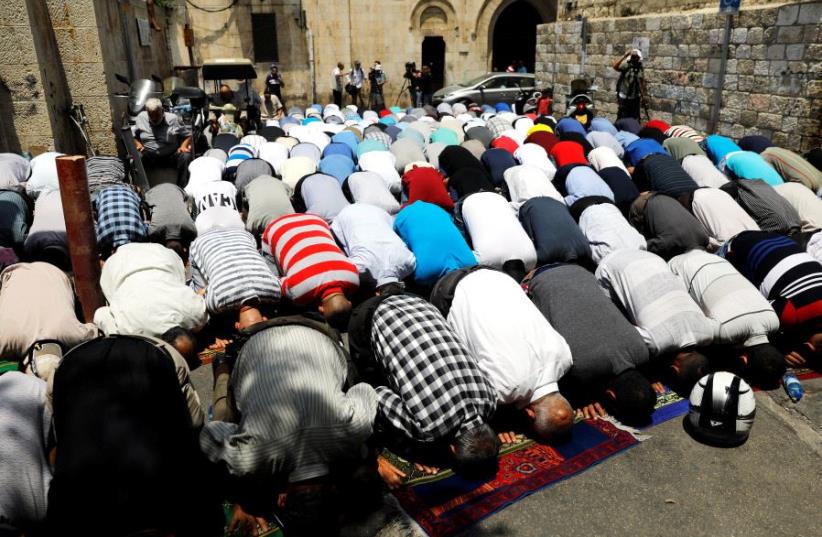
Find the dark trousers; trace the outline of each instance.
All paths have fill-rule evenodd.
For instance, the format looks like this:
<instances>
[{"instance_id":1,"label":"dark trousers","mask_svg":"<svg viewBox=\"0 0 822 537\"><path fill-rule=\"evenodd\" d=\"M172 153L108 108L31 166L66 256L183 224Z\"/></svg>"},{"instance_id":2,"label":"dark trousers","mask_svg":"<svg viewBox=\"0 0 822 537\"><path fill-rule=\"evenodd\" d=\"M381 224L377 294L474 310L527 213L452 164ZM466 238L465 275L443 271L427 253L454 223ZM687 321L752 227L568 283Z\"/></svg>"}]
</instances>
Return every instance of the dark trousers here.
<instances>
[{"instance_id":1,"label":"dark trousers","mask_svg":"<svg viewBox=\"0 0 822 537\"><path fill-rule=\"evenodd\" d=\"M342 106L342 91L334 89L333 91L332 89L333 95L333 101L340 109Z\"/></svg>"},{"instance_id":2,"label":"dark trousers","mask_svg":"<svg viewBox=\"0 0 822 537\"><path fill-rule=\"evenodd\" d=\"M637 98L627 99L618 98L618 114L617 119L630 117L639 120L640 118L640 99L638 96Z\"/></svg>"},{"instance_id":3,"label":"dark trousers","mask_svg":"<svg viewBox=\"0 0 822 537\"><path fill-rule=\"evenodd\" d=\"M188 176L188 166L191 161L192 153L180 153L176 152L168 155L159 155L155 152L147 150L142 151L142 162L145 169L168 168L175 168L177 171L177 185L182 188L187 184Z\"/></svg>"},{"instance_id":4,"label":"dark trousers","mask_svg":"<svg viewBox=\"0 0 822 537\"><path fill-rule=\"evenodd\" d=\"M426 105L432 105L433 101L433 93L427 93L423 92L422 95L422 102L423 106Z\"/></svg>"}]
</instances>

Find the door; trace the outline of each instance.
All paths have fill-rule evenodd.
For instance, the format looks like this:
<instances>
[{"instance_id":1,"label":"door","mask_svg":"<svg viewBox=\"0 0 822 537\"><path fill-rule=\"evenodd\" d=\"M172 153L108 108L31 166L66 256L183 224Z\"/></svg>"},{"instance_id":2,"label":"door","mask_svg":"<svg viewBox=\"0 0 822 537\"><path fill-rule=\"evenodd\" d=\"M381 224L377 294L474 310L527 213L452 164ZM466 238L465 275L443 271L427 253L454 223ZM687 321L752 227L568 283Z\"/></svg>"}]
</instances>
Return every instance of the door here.
<instances>
[{"instance_id":1,"label":"door","mask_svg":"<svg viewBox=\"0 0 822 537\"><path fill-rule=\"evenodd\" d=\"M433 91L436 91L444 87L445 65L445 42L443 36L426 36L422 43L422 63L420 67L427 65L431 68L433 85Z\"/></svg>"}]
</instances>

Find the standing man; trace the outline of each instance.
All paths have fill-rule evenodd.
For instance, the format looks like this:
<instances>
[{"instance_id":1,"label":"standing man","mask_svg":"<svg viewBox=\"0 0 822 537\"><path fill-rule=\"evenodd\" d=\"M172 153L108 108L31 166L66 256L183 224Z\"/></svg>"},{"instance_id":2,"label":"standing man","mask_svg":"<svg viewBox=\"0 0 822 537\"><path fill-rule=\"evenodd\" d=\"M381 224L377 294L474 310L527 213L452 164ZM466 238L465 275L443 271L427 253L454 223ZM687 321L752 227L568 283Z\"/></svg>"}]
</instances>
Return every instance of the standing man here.
<instances>
[{"instance_id":1,"label":"standing man","mask_svg":"<svg viewBox=\"0 0 822 537\"><path fill-rule=\"evenodd\" d=\"M270 72L265 79L265 88L264 93L266 105L269 115L272 115L272 101L271 96L275 96L280 103L284 105L281 89L284 85L281 75L278 70L278 66L274 63L272 63Z\"/></svg>"},{"instance_id":2,"label":"standing man","mask_svg":"<svg viewBox=\"0 0 822 537\"><path fill-rule=\"evenodd\" d=\"M145 110L138 114L135 121L135 144L137 149L141 154L144 167L150 168L171 166L177 168L177 183L180 187L185 185L188 165L191 159L191 145L192 139L188 130L177 115L163 110L162 102L156 98L151 98L146 101Z\"/></svg>"},{"instance_id":3,"label":"standing man","mask_svg":"<svg viewBox=\"0 0 822 537\"><path fill-rule=\"evenodd\" d=\"M342 62L338 62L335 68L332 72L333 81L332 84L333 100L338 108L342 107L342 94L344 86L344 80L347 74L344 70L344 66Z\"/></svg>"},{"instance_id":4,"label":"standing man","mask_svg":"<svg viewBox=\"0 0 822 537\"><path fill-rule=\"evenodd\" d=\"M353 105L363 108L364 104L361 92L365 79L365 75L361 66L361 62L358 60L354 62L354 66L350 73L350 77L349 92L351 96L351 100Z\"/></svg>"},{"instance_id":5,"label":"standing man","mask_svg":"<svg viewBox=\"0 0 822 537\"><path fill-rule=\"evenodd\" d=\"M387 80L382 68L380 61L375 61L374 65L369 73L370 91L369 108L373 110L378 111L384 108L385 101L384 100L383 87Z\"/></svg>"},{"instance_id":6,"label":"standing man","mask_svg":"<svg viewBox=\"0 0 822 537\"><path fill-rule=\"evenodd\" d=\"M629 117L639 119L641 100L646 90L646 85L642 63L642 52L637 49L632 49L614 63L613 68L621 74L617 82L618 112L618 119ZM626 64L625 59L630 59Z\"/></svg>"},{"instance_id":7,"label":"standing man","mask_svg":"<svg viewBox=\"0 0 822 537\"><path fill-rule=\"evenodd\" d=\"M430 66L426 65L423 65L419 82L422 94L422 105L432 105L434 89L433 86L433 78Z\"/></svg>"}]
</instances>

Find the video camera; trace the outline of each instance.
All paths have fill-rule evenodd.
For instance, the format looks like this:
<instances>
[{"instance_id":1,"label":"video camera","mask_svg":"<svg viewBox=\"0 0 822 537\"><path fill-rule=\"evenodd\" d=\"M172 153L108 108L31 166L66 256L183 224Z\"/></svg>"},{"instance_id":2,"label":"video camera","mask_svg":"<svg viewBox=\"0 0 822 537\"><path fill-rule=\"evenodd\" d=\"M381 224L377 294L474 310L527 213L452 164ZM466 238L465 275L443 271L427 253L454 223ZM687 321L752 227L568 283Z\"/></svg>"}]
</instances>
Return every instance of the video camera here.
<instances>
[{"instance_id":1,"label":"video camera","mask_svg":"<svg viewBox=\"0 0 822 537\"><path fill-rule=\"evenodd\" d=\"M416 68L416 64L413 60L409 62L405 62L404 66L405 70L404 77L409 79L413 77L414 73L417 69Z\"/></svg>"}]
</instances>

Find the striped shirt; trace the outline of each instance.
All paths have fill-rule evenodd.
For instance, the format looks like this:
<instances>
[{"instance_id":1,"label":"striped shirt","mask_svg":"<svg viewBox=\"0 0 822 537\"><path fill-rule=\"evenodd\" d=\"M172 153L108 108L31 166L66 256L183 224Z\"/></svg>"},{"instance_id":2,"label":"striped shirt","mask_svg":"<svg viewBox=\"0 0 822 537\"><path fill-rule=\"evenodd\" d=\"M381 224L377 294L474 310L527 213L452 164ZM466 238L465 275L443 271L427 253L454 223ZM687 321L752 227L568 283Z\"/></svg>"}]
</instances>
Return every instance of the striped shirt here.
<instances>
[{"instance_id":1,"label":"striped shirt","mask_svg":"<svg viewBox=\"0 0 822 537\"><path fill-rule=\"evenodd\" d=\"M276 260L281 272L284 276L281 280L283 293L293 302L300 305L305 305L322 300L335 293L349 294L355 291L359 285L358 268L345 255L335 241L328 225L321 217L307 214L291 214L279 218L268 225L262 237L264 251Z\"/></svg>"},{"instance_id":2,"label":"striped shirt","mask_svg":"<svg viewBox=\"0 0 822 537\"><path fill-rule=\"evenodd\" d=\"M255 238L244 229L222 228L214 228L198 236L190 248L190 259L193 276L192 285L195 289L206 289L206 305L209 312L215 314L236 310L246 303L277 303L280 299L281 291L279 282L257 250Z\"/></svg>"},{"instance_id":3,"label":"striped shirt","mask_svg":"<svg viewBox=\"0 0 822 537\"><path fill-rule=\"evenodd\" d=\"M286 325L267 328L251 337L242 348L230 380L234 403L242 413L239 424L216 421L206 424L200 435L200 447L211 462L224 462L232 476L286 477L291 483L327 475L330 465L341 460L356 458L362 445L371 434L377 407L377 397L374 389L365 384L358 384L343 392L347 374L346 359L341 345L314 329L299 325Z\"/></svg>"},{"instance_id":4,"label":"striped shirt","mask_svg":"<svg viewBox=\"0 0 822 537\"><path fill-rule=\"evenodd\" d=\"M778 194L774 188L762 181L756 180L740 180L736 182L738 189L738 197L737 201L753 218L757 223L762 231L766 231L787 234L792 234L801 230L801 220L796 210L783 197Z\"/></svg>"},{"instance_id":5,"label":"striped shirt","mask_svg":"<svg viewBox=\"0 0 822 537\"><path fill-rule=\"evenodd\" d=\"M651 190L676 198L694 191L699 187L675 159L669 155L656 154L652 154L645 158L640 164L651 187Z\"/></svg>"},{"instance_id":6,"label":"striped shirt","mask_svg":"<svg viewBox=\"0 0 822 537\"><path fill-rule=\"evenodd\" d=\"M779 317L783 327L790 327L822 319L822 265L791 239L775 233L748 231L740 234L732 240L726 258L739 271L753 283L765 297L769 299Z\"/></svg>"},{"instance_id":7,"label":"striped shirt","mask_svg":"<svg viewBox=\"0 0 822 537\"><path fill-rule=\"evenodd\" d=\"M775 147L769 147L761 153L761 157L779 173L785 181L800 183L815 193L819 191L822 186L822 172L801 156L793 152L786 149Z\"/></svg>"},{"instance_id":8,"label":"striped shirt","mask_svg":"<svg viewBox=\"0 0 822 537\"><path fill-rule=\"evenodd\" d=\"M707 345L711 343L717 330L716 321L708 318L690 296L684 284L672 273L663 259L651 252L632 250L617 250L603 259L597 269L595 275L601 286L624 311L632 323L636 326L653 356L676 352L690 347Z\"/></svg>"},{"instance_id":9,"label":"striped shirt","mask_svg":"<svg viewBox=\"0 0 822 537\"><path fill-rule=\"evenodd\" d=\"M715 340L720 343L743 344L747 347L768 342L768 334L775 332L779 329L779 319L771 306L755 287L727 261L719 256L698 250L694 250L675 257L668 262L672 272L681 278L691 296L701 307L706 315L718 322Z\"/></svg>"}]
</instances>

